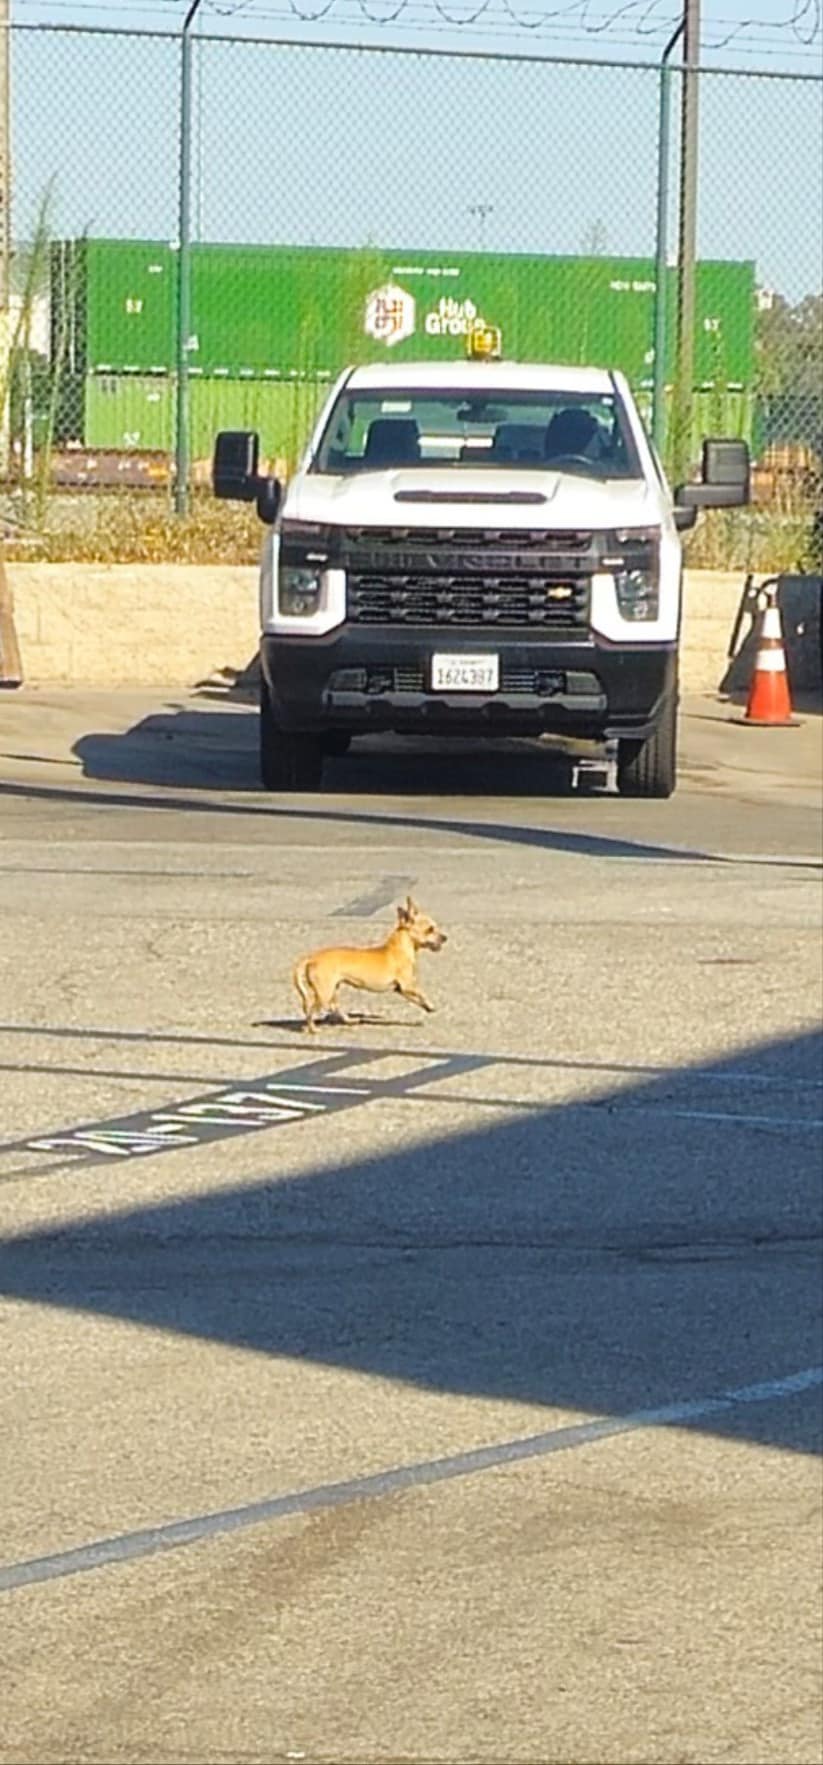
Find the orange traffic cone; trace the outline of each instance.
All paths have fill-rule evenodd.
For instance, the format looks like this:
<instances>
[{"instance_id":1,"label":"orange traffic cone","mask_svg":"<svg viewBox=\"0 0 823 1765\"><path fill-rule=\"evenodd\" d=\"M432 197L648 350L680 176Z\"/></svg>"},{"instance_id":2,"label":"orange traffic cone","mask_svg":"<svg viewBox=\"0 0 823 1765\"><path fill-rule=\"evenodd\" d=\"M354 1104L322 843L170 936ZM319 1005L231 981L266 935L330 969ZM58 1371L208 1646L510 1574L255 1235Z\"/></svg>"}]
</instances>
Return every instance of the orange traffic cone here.
<instances>
[{"instance_id":1,"label":"orange traffic cone","mask_svg":"<svg viewBox=\"0 0 823 1765\"><path fill-rule=\"evenodd\" d=\"M777 602L777 585L766 585L761 589L762 611L754 668L750 686L745 715L736 721L746 724L764 726L794 726L799 722L792 714L792 709L780 612Z\"/></svg>"}]
</instances>

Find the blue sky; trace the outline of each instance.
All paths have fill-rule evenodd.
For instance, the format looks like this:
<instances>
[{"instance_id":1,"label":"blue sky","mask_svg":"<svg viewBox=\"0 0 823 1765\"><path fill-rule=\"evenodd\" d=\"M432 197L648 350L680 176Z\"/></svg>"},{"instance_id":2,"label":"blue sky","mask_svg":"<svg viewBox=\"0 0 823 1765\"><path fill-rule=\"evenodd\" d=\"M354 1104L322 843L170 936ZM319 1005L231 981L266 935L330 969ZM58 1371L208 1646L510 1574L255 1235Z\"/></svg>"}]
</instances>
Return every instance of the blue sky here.
<instances>
[{"instance_id":1,"label":"blue sky","mask_svg":"<svg viewBox=\"0 0 823 1765\"><path fill-rule=\"evenodd\" d=\"M669 0L581 0L546 0L541 32L500 25L506 0L493 0L472 28L449 29L428 0L407 0L408 27L363 27L364 12L388 14L400 0L336 0L323 22L301 26L286 0L250 0L229 17L238 0L205 0L196 68L195 221L201 237L224 241L380 245L409 249L580 252L596 238L609 252L650 256L654 242L658 78L648 63L657 59L673 14ZM738 75L709 74L701 83L699 250L704 257L754 258L759 282L796 299L821 287L823 154L820 84L756 75L821 71L820 0L704 0L704 41L726 45L706 54L707 66L737 66ZM176 237L179 49L169 38L22 31L15 34L13 65L15 231L24 233L48 179L54 175L57 231L169 239ZM143 26L164 32L180 24L185 6L166 0L87 6L80 0L12 0L15 21ZM645 68L455 59L425 53L454 45L535 56L619 57L646 62ZM454 17L481 0L438 0L442 13ZM366 54L368 41L402 44L406 54ZM336 37L365 45L359 52L318 47ZM538 13L538 0L511 0L512 14ZM292 47L246 41L253 36L291 36ZM305 12L330 0L293 0Z\"/></svg>"}]
</instances>

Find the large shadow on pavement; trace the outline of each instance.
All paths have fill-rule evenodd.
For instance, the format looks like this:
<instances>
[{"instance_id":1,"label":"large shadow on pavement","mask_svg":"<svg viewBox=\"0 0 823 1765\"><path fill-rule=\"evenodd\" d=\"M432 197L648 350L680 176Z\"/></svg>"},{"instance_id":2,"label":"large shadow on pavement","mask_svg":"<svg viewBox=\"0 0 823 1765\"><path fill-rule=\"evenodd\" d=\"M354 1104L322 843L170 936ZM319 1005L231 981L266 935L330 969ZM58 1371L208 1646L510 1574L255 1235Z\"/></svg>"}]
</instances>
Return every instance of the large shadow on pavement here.
<instances>
[{"instance_id":1,"label":"large shadow on pavement","mask_svg":"<svg viewBox=\"0 0 823 1765\"><path fill-rule=\"evenodd\" d=\"M318 797L316 807L307 807L305 798L277 797L260 799L259 806L178 795L169 791L163 795L126 791L108 791L58 786L0 782L0 797L28 803L45 802L61 806L105 812L106 808L202 814L206 816L255 818L270 825L275 835L279 819L297 824L321 835L324 827L371 828L388 833L397 828L436 832L587 856L663 860L691 863L737 863L734 854L724 855L689 847L675 847L650 841L577 831L573 828L443 816L417 814L405 809L391 812L361 810L347 806L336 807Z\"/></svg>"},{"instance_id":2,"label":"large shadow on pavement","mask_svg":"<svg viewBox=\"0 0 823 1765\"><path fill-rule=\"evenodd\" d=\"M434 1390L614 1415L788 1375L823 1359L821 1235L821 1039L812 1034L753 1047L717 1066L667 1070L640 1082L599 1074L586 1100L566 1101L446 1136L436 1086L422 1086L405 1105L416 1142L361 1159L346 1150L353 1113L336 1114L338 1149L333 1162L298 1174L289 1163L314 1130L310 1120L265 1130L256 1140L264 1179L30 1233L0 1245L0 1290L18 1300L92 1313L270 1355L333 1365ZM700 1427L809 1452L819 1447L819 1406L806 1401L757 1404L705 1417ZM502 1070L491 1066L449 1086L472 1094L475 1111L500 1088ZM74 1164L48 1177L80 1198L85 1170ZM177 1151L159 1155L179 1162L181 1184L199 1155ZM119 1163L107 1167L115 1196Z\"/></svg>"},{"instance_id":3,"label":"large shadow on pavement","mask_svg":"<svg viewBox=\"0 0 823 1765\"><path fill-rule=\"evenodd\" d=\"M435 744L424 752L402 747L396 752L368 745L361 754L328 762L327 790L316 797L265 794L258 786L255 720L242 705L211 711L172 702L126 731L85 734L73 745L88 784L0 782L0 798L105 812L107 808L252 820L276 833L281 820L303 825L320 839L325 828L375 829L390 835L393 829L412 829L589 856L695 862L736 862L688 845L674 846L657 840L580 830L573 825L545 825L552 813L551 798L567 796L571 763L533 743L499 744L480 749L474 744ZM503 818L501 801L546 800L539 822ZM473 798L485 798L487 819L454 813L451 799ZM666 802L634 805L655 827L656 812L667 813ZM560 822L587 805L571 803L557 815ZM248 792L243 800L228 800L217 792ZM418 813L413 798L427 798Z\"/></svg>"}]
</instances>

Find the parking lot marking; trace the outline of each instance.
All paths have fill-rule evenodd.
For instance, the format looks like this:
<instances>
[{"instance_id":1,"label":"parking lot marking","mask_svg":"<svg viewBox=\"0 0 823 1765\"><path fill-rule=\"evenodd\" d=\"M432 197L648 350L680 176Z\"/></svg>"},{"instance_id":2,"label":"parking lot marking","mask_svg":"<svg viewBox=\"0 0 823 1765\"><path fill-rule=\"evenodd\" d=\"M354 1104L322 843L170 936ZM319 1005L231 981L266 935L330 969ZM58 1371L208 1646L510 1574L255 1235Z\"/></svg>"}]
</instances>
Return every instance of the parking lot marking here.
<instances>
[{"instance_id":1,"label":"parking lot marking","mask_svg":"<svg viewBox=\"0 0 823 1765\"><path fill-rule=\"evenodd\" d=\"M580 1066L585 1070L600 1070L592 1063L511 1060L492 1056L417 1052L413 1054L348 1047L258 1078L225 1083L218 1090L123 1116L76 1124L50 1132L0 1144L0 1153L65 1153L65 1165L152 1155L185 1147L192 1148L220 1138L293 1123L390 1097L395 1101L413 1101L421 1088L437 1085L426 1093L430 1100L448 1105L464 1102L506 1110L535 1112L548 1105L539 1099L477 1097L450 1089L456 1079L500 1067L537 1065L548 1070ZM707 1109L673 1098L626 1104L613 1091L606 1097L568 1098L565 1109L584 1113L604 1111L611 1117L648 1115L761 1130L821 1132L823 1119L762 1111ZM692 1084L729 1076L699 1069L681 1075ZM783 1079L783 1087L819 1088L818 1080ZM37 1173L15 1169L0 1176L0 1182L9 1183ZM736 1075L752 1083L777 1083L770 1075ZM647 1070L604 1066L603 1071ZM398 1063L410 1065L408 1071L398 1071Z\"/></svg>"},{"instance_id":2,"label":"parking lot marking","mask_svg":"<svg viewBox=\"0 0 823 1765\"><path fill-rule=\"evenodd\" d=\"M69 1550L0 1566L0 1592L8 1592L143 1558L282 1519L375 1499L594 1444L601 1440L649 1428L682 1426L753 1404L784 1401L823 1386L823 1365L799 1369L784 1376L614 1417L601 1417L525 1437L510 1439L443 1458L394 1467L374 1474L271 1497L242 1506L195 1516L102 1539Z\"/></svg>"},{"instance_id":3,"label":"parking lot marking","mask_svg":"<svg viewBox=\"0 0 823 1765\"><path fill-rule=\"evenodd\" d=\"M671 1118L759 1127L775 1127L819 1132L823 1127L823 1118L800 1118L793 1116L703 1110L690 1107L673 1107L667 1104L629 1105L622 1106L617 1102L609 1103L610 1113L614 1115L646 1115L665 1116Z\"/></svg>"},{"instance_id":4,"label":"parking lot marking","mask_svg":"<svg viewBox=\"0 0 823 1765\"><path fill-rule=\"evenodd\" d=\"M321 1057L297 1067L192 1098L119 1117L90 1122L0 1145L0 1152L82 1153L85 1161L121 1159L198 1146L228 1136L270 1128L361 1105L386 1097L398 1098L437 1079L454 1077L488 1064L482 1056L422 1056L408 1073L380 1077L380 1062L394 1057L385 1052L360 1049ZM364 1079L358 1073L362 1067L379 1070ZM357 1083L345 1082L352 1067L357 1073ZM26 1173L15 1173L0 1180L11 1181Z\"/></svg>"}]
</instances>

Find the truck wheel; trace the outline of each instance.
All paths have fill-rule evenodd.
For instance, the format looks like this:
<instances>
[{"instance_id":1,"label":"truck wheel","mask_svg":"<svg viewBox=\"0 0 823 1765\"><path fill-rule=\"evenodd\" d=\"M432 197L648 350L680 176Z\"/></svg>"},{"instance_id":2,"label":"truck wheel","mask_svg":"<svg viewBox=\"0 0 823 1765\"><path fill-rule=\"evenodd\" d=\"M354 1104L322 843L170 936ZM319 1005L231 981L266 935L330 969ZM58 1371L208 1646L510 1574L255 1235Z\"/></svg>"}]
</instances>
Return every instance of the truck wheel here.
<instances>
[{"instance_id":1,"label":"truck wheel","mask_svg":"<svg viewBox=\"0 0 823 1765\"><path fill-rule=\"evenodd\" d=\"M260 745L260 770L263 786L268 791L315 791L321 789L323 774L323 751L321 739L315 735L281 730L276 726L268 686L261 680L259 729Z\"/></svg>"},{"instance_id":2,"label":"truck wheel","mask_svg":"<svg viewBox=\"0 0 823 1765\"><path fill-rule=\"evenodd\" d=\"M676 788L677 718L677 697L673 694L667 702L659 723L650 736L643 741L623 740L618 742L617 785L620 795L639 798L669 798Z\"/></svg>"}]
</instances>

